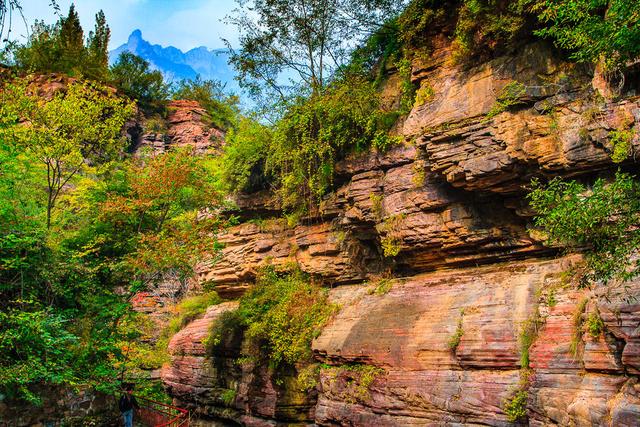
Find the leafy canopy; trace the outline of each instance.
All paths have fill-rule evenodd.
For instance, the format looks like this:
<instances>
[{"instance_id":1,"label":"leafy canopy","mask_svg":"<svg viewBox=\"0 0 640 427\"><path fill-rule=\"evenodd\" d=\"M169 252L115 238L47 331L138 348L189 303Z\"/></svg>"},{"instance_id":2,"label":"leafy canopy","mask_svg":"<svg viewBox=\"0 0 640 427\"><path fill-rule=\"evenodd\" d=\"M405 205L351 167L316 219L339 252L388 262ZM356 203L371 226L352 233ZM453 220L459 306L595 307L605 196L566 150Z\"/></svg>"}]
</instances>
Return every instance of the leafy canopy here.
<instances>
[{"instance_id":1,"label":"leafy canopy","mask_svg":"<svg viewBox=\"0 0 640 427\"><path fill-rule=\"evenodd\" d=\"M164 107L164 102L169 96L169 85L165 84L162 74L156 70L151 70L148 62L142 58L129 52L122 52L114 64L110 69L111 82L125 94L139 103L144 108L150 110L160 110Z\"/></svg>"},{"instance_id":2,"label":"leafy canopy","mask_svg":"<svg viewBox=\"0 0 640 427\"><path fill-rule=\"evenodd\" d=\"M288 89L297 82L303 82L302 89L317 94L321 92L337 69L349 60L351 51L371 33L402 8L403 1L377 0L253 0L238 2L240 7L233 16L227 18L230 23L235 25L240 35L240 48L232 52L231 61L238 71L241 84L256 96L263 93L283 101L288 98Z\"/></svg>"},{"instance_id":3,"label":"leafy canopy","mask_svg":"<svg viewBox=\"0 0 640 427\"><path fill-rule=\"evenodd\" d=\"M606 68L618 68L640 57L640 2L633 0L539 0L533 2L533 10L537 12L540 20L546 26L536 32L540 36L553 38L559 47L572 51L571 57L580 62L596 62L603 59Z\"/></svg>"},{"instance_id":4,"label":"leafy canopy","mask_svg":"<svg viewBox=\"0 0 640 427\"><path fill-rule=\"evenodd\" d=\"M74 5L72 4L66 17L61 17L54 25L47 25L42 21L37 21L33 26L28 41L23 45L18 45L15 49L14 56L17 67L27 71L40 73L55 72L102 81L106 80L108 72L108 44L110 36L110 31L103 11L98 12L95 19L95 27L85 41L84 32Z\"/></svg>"},{"instance_id":5,"label":"leafy canopy","mask_svg":"<svg viewBox=\"0 0 640 427\"><path fill-rule=\"evenodd\" d=\"M36 88L30 86L27 80L16 80L3 88L2 97L4 101L0 107L0 120L3 125L0 132L37 158L46 168L46 179L42 184L47 190L47 227L51 225L52 214L62 191L78 173L87 168L88 161L94 165L108 161L117 156L124 147L124 141L120 133L124 123L133 114L133 105L116 97L106 88L88 83L71 83L65 91L59 91L49 100L32 93Z\"/></svg>"},{"instance_id":6,"label":"leafy canopy","mask_svg":"<svg viewBox=\"0 0 640 427\"><path fill-rule=\"evenodd\" d=\"M590 188L575 181L563 181L556 178L546 186L535 180L533 184L533 191L528 195L531 205L537 214L535 223L546 231L550 242L563 244L573 248L587 248L586 259L588 271L583 280L601 280L605 281L618 277L629 280L640 272L640 265L632 256L640 246L640 231L637 226L640 216L640 183L629 174L617 173L614 180L609 182L599 178Z\"/></svg>"},{"instance_id":7,"label":"leafy canopy","mask_svg":"<svg viewBox=\"0 0 640 427\"><path fill-rule=\"evenodd\" d=\"M108 91L91 84L71 83L66 90L52 95L49 99L33 97L26 82L18 81L5 86L0 111L0 304L0 393L10 398L22 398L38 404L37 386L89 384L105 392L115 391L125 371L129 372L136 364L148 364L153 351L141 341L147 328L140 327L140 316L132 311L132 298L138 291L153 288L166 271L190 276L194 262L219 249L214 236L224 224L215 214L219 199L211 181L208 159L193 156L191 152L175 150L161 156L124 158L119 132L125 117L131 113L131 106ZM48 188L53 168L57 169L60 185ZM56 194L55 209L48 216L50 194Z\"/></svg>"}]
</instances>

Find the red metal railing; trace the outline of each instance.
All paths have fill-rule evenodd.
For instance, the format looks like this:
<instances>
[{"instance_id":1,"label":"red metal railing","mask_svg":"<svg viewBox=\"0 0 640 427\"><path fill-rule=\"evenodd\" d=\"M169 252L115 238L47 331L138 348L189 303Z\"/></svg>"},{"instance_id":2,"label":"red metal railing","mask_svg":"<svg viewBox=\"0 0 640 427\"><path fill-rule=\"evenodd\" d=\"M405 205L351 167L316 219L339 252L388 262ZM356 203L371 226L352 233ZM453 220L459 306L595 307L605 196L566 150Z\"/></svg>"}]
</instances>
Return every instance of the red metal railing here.
<instances>
[{"instance_id":1,"label":"red metal railing","mask_svg":"<svg viewBox=\"0 0 640 427\"><path fill-rule=\"evenodd\" d=\"M187 410L141 397L135 396L140 407L136 411L136 420L149 427L189 427L190 416Z\"/></svg>"}]
</instances>

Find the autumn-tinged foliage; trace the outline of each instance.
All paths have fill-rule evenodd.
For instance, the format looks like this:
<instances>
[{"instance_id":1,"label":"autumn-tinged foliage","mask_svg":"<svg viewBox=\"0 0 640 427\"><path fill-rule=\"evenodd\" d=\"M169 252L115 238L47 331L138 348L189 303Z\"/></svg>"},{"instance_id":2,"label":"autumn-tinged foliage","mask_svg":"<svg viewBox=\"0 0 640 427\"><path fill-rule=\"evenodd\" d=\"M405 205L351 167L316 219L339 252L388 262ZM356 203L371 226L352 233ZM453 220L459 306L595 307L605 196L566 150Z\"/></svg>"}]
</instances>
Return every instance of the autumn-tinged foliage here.
<instances>
[{"instance_id":1,"label":"autumn-tinged foliage","mask_svg":"<svg viewBox=\"0 0 640 427\"><path fill-rule=\"evenodd\" d=\"M217 251L215 234L224 224L215 216L219 200L211 182L207 159L193 156L191 152L176 150L162 156L125 158L120 131L124 121L132 111L131 105L114 96L112 92L90 84L75 84L49 98L31 96L27 82L17 81L4 87L0 116L0 296L0 392L9 398L25 398L37 404L40 397L32 392L37 384L91 384L100 390L113 391L134 360L149 364L150 349L138 340L143 333L138 316L132 310L131 298L137 291L151 289L166 270L188 276L195 261Z\"/></svg>"},{"instance_id":2,"label":"autumn-tinged foliage","mask_svg":"<svg viewBox=\"0 0 640 427\"><path fill-rule=\"evenodd\" d=\"M17 80L3 87L1 96L3 101L0 107L0 119L7 127L0 131L6 133L5 138L10 138L46 166L47 209L47 227L51 225L52 214L62 190L78 173L87 168L89 162L94 166L108 161L119 155L124 148L124 138L120 135L123 124L133 114L133 105L115 96L106 88L90 83L72 83L65 91L54 94L52 99L48 100L32 92L36 90L24 80ZM10 126L24 120L25 125Z\"/></svg>"},{"instance_id":3,"label":"autumn-tinged foliage","mask_svg":"<svg viewBox=\"0 0 640 427\"><path fill-rule=\"evenodd\" d=\"M220 203L220 199L209 176L204 159L197 157L188 150L175 150L164 155L148 158L133 158L113 174L112 180L104 191L104 201L99 206L98 216L104 224L108 224L116 245L130 240L129 253L121 260L127 268L140 275L157 274L167 270L181 269L185 271L206 253L213 253L218 247L214 235L223 224L215 214L215 209Z\"/></svg>"}]
</instances>

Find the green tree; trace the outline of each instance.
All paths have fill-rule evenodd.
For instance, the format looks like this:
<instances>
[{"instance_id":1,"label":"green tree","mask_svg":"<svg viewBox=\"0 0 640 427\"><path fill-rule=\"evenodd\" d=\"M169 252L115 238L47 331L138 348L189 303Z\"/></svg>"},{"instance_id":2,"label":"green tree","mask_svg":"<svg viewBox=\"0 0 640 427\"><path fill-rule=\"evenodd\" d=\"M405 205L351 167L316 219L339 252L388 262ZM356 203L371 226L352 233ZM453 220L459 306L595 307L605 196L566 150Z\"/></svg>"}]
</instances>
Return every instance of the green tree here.
<instances>
[{"instance_id":1,"label":"green tree","mask_svg":"<svg viewBox=\"0 0 640 427\"><path fill-rule=\"evenodd\" d=\"M107 161L118 155L125 144L120 132L124 123L133 113L133 105L126 103L114 96L105 88L88 84L75 83L70 85L65 92L57 92L50 101L28 94L30 90L27 83L18 81L7 86L3 92L4 102L0 109L0 120L7 122L6 138L14 138L25 149L33 153L46 168L47 210L47 227L51 226L52 213L63 189L70 184L72 179L87 166L87 161L96 164ZM20 124L22 120L29 122L27 126Z\"/></svg>"},{"instance_id":2,"label":"green tree","mask_svg":"<svg viewBox=\"0 0 640 427\"><path fill-rule=\"evenodd\" d=\"M254 0L250 2L239 1L240 8L234 16L229 17L228 21L236 26L240 34L240 49L232 52L231 61L238 71L240 82L256 96L265 90L282 101L288 98L287 90L293 82L301 81L305 89L314 94L321 93L335 70L346 63L355 44L364 39L390 17L396 14L403 5L403 1L377 0L360 1L356 0Z\"/></svg>"},{"instance_id":3,"label":"green tree","mask_svg":"<svg viewBox=\"0 0 640 427\"><path fill-rule=\"evenodd\" d=\"M627 63L640 57L640 3L635 0L532 0L524 3L532 3L532 9L539 14L539 18L546 26L538 31L538 35L554 39L557 46L572 51L571 58L581 62L596 62L602 60L606 68L610 69L622 67Z\"/></svg>"},{"instance_id":4,"label":"green tree","mask_svg":"<svg viewBox=\"0 0 640 427\"><path fill-rule=\"evenodd\" d=\"M95 28L89 35L85 45L84 34L75 8L72 4L67 15L60 18L55 25L47 25L42 21L36 21L32 28L29 38L25 44L18 45L13 48L16 65L20 68L32 72L57 72L80 77L82 76L103 82L107 76L108 64L108 43L110 35L110 31L106 23L106 19L102 10L97 14Z\"/></svg>"},{"instance_id":5,"label":"green tree","mask_svg":"<svg viewBox=\"0 0 640 427\"><path fill-rule=\"evenodd\" d=\"M22 397L32 403L39 404L40 398L30 390L29 386L35 383L58 384L72 381L75 375L70 367L73 355L70 349L78 338L64 329L67 319L51 310L33 302L22 302L22 310L12 307L7 310L0 311L0 328L3 332L0 338L0 390L7 393L9 398Z\"/></svg>"},{"instance_id":6,"label":"green tree","mask_svg":"<svg viewBox=\"0 0 640 427\"><path fill-rule=\"evenodd\" d=\"M105 80L108 69L108 45L110 38L110 30L106 22L106 18L102 10L96 14L95 22L96 21L94 30L89 35L87 42L88 70L85 74L88 77L97 80Z\"/></svg>"},{"instance_id":7,"label":"green tree","mask_svg":"<svg viewBox=\"0 0 640 427\"><path fill-rule=\"evenodd\" d=\"M169 96L169 86L164 83L163 76L159 71L151 70L148 62L141 58L129 52L123 52L118 58L117 62L110 68L111 80L123 93L139 102L143 108L154 110L162 109Z\"/></svg>"},{"instance_id":8,"label":"green tree","mask_svg":"<svg viewBox=\"0 0 640 427\"><path fill-rule=\"evenodd\" d=\"M59 66L60 57L57 39L59 32L59 25L47 25L42 21L36 21L32 27L30 36L26 44L17 46L14 53L14 58L17 66L27 71L32 72L38 71L45 72L50 72L56 70Z\"/></svg>"},{"instance_id":9,"label":"green tree","mask_svg":"<svg viewBox=\"0 0 640 427\"><path fill-rule=\"evenodd\" d=\"M86 59L86 55L84 43L84 32L80 23L79 17L72 2L67 16L60 19L60 28L57 40L58 45L57 49L60 55L60 63L61 71L70 74L80 74L80 66Z\"/></svg>"}]
</instances>

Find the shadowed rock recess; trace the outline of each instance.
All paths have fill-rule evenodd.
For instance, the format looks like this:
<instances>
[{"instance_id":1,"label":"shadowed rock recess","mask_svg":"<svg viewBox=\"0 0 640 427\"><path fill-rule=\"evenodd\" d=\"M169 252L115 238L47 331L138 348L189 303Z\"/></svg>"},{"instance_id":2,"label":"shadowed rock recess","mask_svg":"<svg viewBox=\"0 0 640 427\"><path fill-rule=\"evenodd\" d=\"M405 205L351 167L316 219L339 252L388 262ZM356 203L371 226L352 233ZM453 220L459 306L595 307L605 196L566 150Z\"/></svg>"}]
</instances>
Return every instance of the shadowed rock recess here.
<instances>
[{"instance_id":1,"label":"shadowed rock recess","mask_svg":"<svg viewBox=\"0 0 640 427\"><path fill-rule=\"evenodd\" d=\"M266 363L239 361L242 345L242 335L226 337L211 353L206 350L206 338L214 321L238 303L229 301L213 307L174 336L170 344L171 363L163 369L164 384L179 404L191 408L205 426L221 420L246 425L398 426L425 425L637 426L640 421L640 304L632 297L640 294L640 280L579 291L568 271L580 262L580 254L562 255L536 238L525 196L532 177L589 177L614 171L608 134L617 128L640 129L640 99L631 88L615 100L602 100L593 88L593 71L560 60L545 44L532 44L511 55L463 71L450 63L448 46L436 46L429 63L413 62L412 79L417 86L431 85L435 95L422 105L416 105L400 127L406 141L384 153L361 154L342 161L337 167L339 187L323 201L318 214L291 228L284 221L265 218L281 216L269 194L239 195L239 218L254 219L229 228L221 238L225 246L219 259L201 262L187 288L214 287L223 298L236 299L251 286L261 266L295 264L330 287L330 299L340 307L311 346L319 371L318 385L310 392L298 391L295 369L275 374ZM171 139L199 147L212 138L204 130L187 127L171 131ZM503 112L495 109L501 91L513 81L524 87L516 105ZM518 392L525 390L526 416L511 422L506 410ZM598 312L605 326L596 338L586 331L585 321ZM200 114L190 106L179 104L171 119L180 124L188 114ZM390 277L384 292L374 292L377 277ZM384 256L384 246L393 245L395 256ZM632 144L638 150L640 141L636 132ZM369 366L368 375L353 367Z\"/></svg>"}]
</instances>

